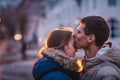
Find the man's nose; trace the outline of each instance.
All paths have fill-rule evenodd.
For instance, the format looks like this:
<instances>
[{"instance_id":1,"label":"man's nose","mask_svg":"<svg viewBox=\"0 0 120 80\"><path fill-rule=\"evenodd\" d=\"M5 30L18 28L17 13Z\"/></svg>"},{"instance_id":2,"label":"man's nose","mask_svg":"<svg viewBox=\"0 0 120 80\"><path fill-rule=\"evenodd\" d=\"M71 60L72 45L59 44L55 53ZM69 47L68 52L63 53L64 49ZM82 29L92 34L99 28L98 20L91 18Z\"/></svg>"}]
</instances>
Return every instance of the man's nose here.
<instances>
[{"instance_id":1,"label":"man's nose","mask_svg":"<svg viewBox=\"0 0 120 80\"><path fill-rule=\"evenodd\" d=\"M76 38L76 32L74 32L73 35L74 38Z\"/></svg>"}]
</instances>

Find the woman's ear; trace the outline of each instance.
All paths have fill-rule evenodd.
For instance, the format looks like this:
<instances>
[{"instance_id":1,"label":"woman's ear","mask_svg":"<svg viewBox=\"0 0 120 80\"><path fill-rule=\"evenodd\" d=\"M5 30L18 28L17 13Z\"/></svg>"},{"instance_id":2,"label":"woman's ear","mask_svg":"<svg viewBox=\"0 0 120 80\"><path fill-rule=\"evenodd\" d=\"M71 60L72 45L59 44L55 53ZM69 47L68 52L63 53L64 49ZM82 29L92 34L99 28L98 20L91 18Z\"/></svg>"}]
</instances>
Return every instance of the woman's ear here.
<instances>
[{"instance_id":1,"label":"woman's ear","mask_svg":"<svg viewBox=\"0 0 120 80\"><path fill-rule=\"evenodd\" d=\"M92 42L95 41L95 36L96 35L93 34L89 35L88 40L88 42Z\"/></svg>"}]
</instances>

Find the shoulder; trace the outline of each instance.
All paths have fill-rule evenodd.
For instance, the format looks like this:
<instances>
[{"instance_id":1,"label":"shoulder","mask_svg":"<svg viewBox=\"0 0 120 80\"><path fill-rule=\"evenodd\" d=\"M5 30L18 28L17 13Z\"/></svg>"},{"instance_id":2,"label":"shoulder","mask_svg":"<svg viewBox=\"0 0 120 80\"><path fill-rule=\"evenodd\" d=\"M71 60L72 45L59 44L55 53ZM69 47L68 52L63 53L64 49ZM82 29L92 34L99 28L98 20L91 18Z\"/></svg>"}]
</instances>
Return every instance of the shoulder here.
<instances>
[{"instance_id":1,"label":"shoulder","mask_svg":"<svg viewBox=\"0 0 120 80\"><path fill-rule=\"evenodd\" d=\"M44 78L43 76L41 80L71 80L71 78L69 76L62 72L58 70L50 72L45 75L44 74Z\"/></svg>"},{"instance_id":2,"label":"shoulder","mask_svg":"<svg viewBox=\"0 0 120 80\"><path fill-rule=\"evenodd\" d=\"M120 79L120 75L119 77L120 73L120 69L116 66L112 65L107 65L100 67L97 72L96 75L96 77L101 78L109 78L107 77L111 78Z\"/></svg>"},{"instance_id":3,"label":"shoulder","mask_svg":"<svg viewBox=\"0 0 120 80\"><path fill-rule=\"evenodd\" d=\"M42 69L46 68L50 68L53 67L51 68L58 67L59 67L58 63L51 58L47 57L40 59L35 62L34 67L35 68L44 68ZM47 65L47 66L46 67L46 65Z\"/></svg>"},{"instance_id":4,"label":"shoulder","mask_svg":"<svg viewBox=\"0 0 120 80\"><path fill-rule=\"evenodd\" d=\"M115 75L119 75L117 71L114 67L110 66L105 66L103 67L102 67L98 69L98 73L96 74L101 75L107 75L105 76L112 75L110 76Z\"/></svg>"},{"instance_id":5,"label":"shoulder","mask_svg":"<svg viewBox=\"0 0 120 80\"><path fill-rule=\"evenodd\" d=\"M39 71L44 71L42 72L55 69L59 68L59 64L51 58L47 57L44 58L40 59L39 59L34 63L33 68L34 69L38 72Z\"/></svg>"},{"instance_id":6,"label":"shoulder","mask_svg":"<svg viewBox=\"0 0 120 80\"><path fill-rule=\"evenodd\" d=\"M59 64L52 59L50 58L42 58L44 59L40 59L36 61L33 67L32 73L34 78L36 78L34 79L41 78L45 73L46 75L49 71L53 71L59 69L60 65L59 67Z\"/></svg>"},{"instance_id":7,"label":"shoulder","mask_svg":"<svg viewBox=\"0 0 120 80\"><path fill-rule=\"evenodd\" d=\"M120 79L120 75L119 77L120 73L120 68L116 65L112 63L108 62L103 62L103 63L96 65L89 69L90 70L86 72L94 78L94 79L99 80L103 80L104 77L105 79L106 80L106 78L109 78L112 79L110 78L114 79L112 78L119 79ZM91 75L91 73L92 73L92 74ZM110 79L108 79L108 80L109 80Z\"/></svg>"}]
</instances>

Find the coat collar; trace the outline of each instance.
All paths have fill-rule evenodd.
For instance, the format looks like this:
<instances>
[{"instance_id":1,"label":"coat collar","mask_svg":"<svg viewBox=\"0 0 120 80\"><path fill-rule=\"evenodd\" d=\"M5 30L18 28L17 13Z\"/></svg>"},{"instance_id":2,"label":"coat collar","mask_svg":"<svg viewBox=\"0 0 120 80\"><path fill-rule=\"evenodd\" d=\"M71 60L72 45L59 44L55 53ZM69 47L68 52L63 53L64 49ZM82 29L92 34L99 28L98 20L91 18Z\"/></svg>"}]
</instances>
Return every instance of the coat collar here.
<instances>
[{"instance_id":1,"label":"coat collar","mask_svg":"<svg viewBox=\"0 0 120 80\"><path fill-rule=\"evenodd\" d=\"M76 60L78 59L71 57L73 58L71 58L65 54L66 53L60 50L57 50L49 48L48 48L44 50L43 50L42 54L44 55L48 55L47 56L52 58L62 66L67 69L69 70L76 71L77 73L78 67L76 63Z\"/></svg>"},{"instance_id":2,"label":"coat collar","mask_svg":"<svg viewBox=\"0 0 120 80\"><path fill-rule=\"evenodd\" d=\"M105 61L108 61L113 63L119 66L120 66L120 47L114 44L113 43L111 47L107 47L102 49L98 51L97 56L94 57L89 59L83 60L85 63L84 64L88 65L92 65L90 66L95 65L96 65L101 63Z\"/></svg>"}]
</instances>

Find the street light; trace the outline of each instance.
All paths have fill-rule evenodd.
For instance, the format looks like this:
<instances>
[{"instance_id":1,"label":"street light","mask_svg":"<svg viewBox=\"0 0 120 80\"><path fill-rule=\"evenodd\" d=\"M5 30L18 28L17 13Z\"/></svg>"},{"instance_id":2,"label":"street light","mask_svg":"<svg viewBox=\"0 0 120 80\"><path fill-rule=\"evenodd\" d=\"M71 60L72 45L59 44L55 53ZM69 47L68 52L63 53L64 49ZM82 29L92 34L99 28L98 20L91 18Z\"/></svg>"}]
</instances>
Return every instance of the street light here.
<instances>
[{"instance_id":1,"label":"street light","mask_svg":"<svg viewBox=\"0 0 120 80\"><path fill-rule=\"evenodd\" d=\"M14 37L15 40L21 40L22 39L22 35L20 34L15 34Z\"/></svg>"}]
</instances>

